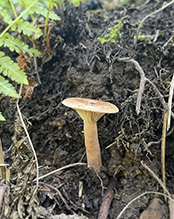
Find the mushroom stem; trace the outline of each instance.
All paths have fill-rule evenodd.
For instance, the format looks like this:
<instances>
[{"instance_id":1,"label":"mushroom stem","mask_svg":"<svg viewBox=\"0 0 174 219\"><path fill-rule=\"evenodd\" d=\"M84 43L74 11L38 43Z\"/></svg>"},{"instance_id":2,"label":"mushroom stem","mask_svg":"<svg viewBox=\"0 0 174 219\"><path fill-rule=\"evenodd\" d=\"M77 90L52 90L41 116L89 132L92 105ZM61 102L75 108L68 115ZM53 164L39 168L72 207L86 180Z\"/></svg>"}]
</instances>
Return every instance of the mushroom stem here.
<instances>
[{"instance_id":1,"label":"mushroom stem","mask_svg":"<svg viewBox=\"0 0 174 219\"><path fill-rule=\"evenodd\" d=\"M99 142L98 140L97 123L89 123L84 121L84 128L85 142L87 158L88 166L89 169L98 173L99 172L102 165L101 161L100 148Z\"/></svg>"}]
</instances>

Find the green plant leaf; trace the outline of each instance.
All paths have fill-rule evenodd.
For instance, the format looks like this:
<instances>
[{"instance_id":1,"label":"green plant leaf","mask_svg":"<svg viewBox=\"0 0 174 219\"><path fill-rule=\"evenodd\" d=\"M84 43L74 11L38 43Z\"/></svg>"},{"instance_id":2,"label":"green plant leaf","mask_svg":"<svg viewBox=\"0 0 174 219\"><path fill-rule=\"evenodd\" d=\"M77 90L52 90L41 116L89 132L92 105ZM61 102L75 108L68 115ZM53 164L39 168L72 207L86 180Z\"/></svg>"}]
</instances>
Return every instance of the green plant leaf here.
<instances>
[{"instance_id":1,"label":"green plant leaf","mask_svg":"<svg viewBox=\"0 0 174 219\"><path fill-rule=\"evenodd\" d=\"M55 20L61 20L61 18L55 13L53 12L55 11L50 11L49 16L50 19Z\"/></svg>"},{"instance_id":2,"label":"green plant leaf","mask_svg":"<svg viewBox=\"0 0 174 219\"><path fill-rule=\"evenodd\" d=\"M23 34L29 36L33 36L35 40L36 39L39 38L42 34L42 33L41 29L36 26L33 25L33 24L26 21L23 21L23 19L18 20L14 25L13 25L11 29L14 31L17 29L17 30L19 33L23 32Z\"/></svg>"},{"instance_id":3,"label":"green plant leaf","mask_svg":"<svg viewBox=\"0 0 174 219\"><path fill-rule=\"evenodd\" d=\"M123 25L121 20L118 20L118 23L112 28L108 28L108 29L110 32L106 34L102 37L98 37L98 40L100 40L101 44L105 44L103 43L108 42L114 43L118 42L118 37L121 37L122 36L120 32L120 30Z\"/></svg>"},{"instance_id":4,"label":"green plant leaf","mask_svg":"<svg viewBox=\"0 0 174 219\"><path fill-rule=\"evenodd\" d=\"M38 56L41 54L38 50L33 48L29 48L29 46L23 42L21 42L18 38L14 38L14 37L9 35L9 33L5 33L2 37L1 39L0 37L0 46L2 46L2 45L9 48L12 52L15 51L18 53L19 53L21 49L23 53L24 53L28 52L31 57L34 53L35 54Z\"/></svg>"},{"instance_id":5,"label":"green plant leaf","mask_svg":"<svg viewBox=\"0 0 174 219\"><path fill-rule=\"evenodd\" d=\"M11 17L7 10L2 8L1 6L0 9L0 15L1 15L4 22L8 24L10 24L12 21Z\"/></svg>"},{"instance_id":6,"label":"green plant leaf","mask_svg":"<svg viewBox=\"0 0 174 219\"><path fill-rule=\"evenodd\" d=\"M5 119L2 115L0 111L0 113L0 121L5 121Z\"/></svg>"},{"instance_id":7,"label":"green plant leaf","mask_svg":"<svg viewBox=\"0 0 174 219\"><path fill-rule=\"evenodd\" d=\"M18 98L19 95L17 93L15 89L9 81L4 78L5 77L0 76L0 93L3 93L5 95Z\"/></svg>"},{"instance_id":8,"label":"green plant leaf","mask_svg":"<svg viewBox=\"0 0 174 219\"><path fill-rule=\"evenodd\" d=\"M40 14L45 17L46 17L47 13L47 10L49 10L41 5L37 4L29 10L30 15L31 14L38 13L36 14ZM52 11L50 11L49 16L50 19L55 20L61 20L59 16Z\"/></svg>"},{"instance_id":9,"label":"green plant leaf","mask_svg":"<svg viewBox=\"0 0 174 219\"><path fill-rule=\"evenodd\" d=\"M0 74L2 71L4 75L7 76L18 83L28 84L28 82L25 72L22 71L17 64L18 63L13 62L10 58L11 57L5 56L5 54L4 53L0 51Z\"/></svg>"}]
</instances>

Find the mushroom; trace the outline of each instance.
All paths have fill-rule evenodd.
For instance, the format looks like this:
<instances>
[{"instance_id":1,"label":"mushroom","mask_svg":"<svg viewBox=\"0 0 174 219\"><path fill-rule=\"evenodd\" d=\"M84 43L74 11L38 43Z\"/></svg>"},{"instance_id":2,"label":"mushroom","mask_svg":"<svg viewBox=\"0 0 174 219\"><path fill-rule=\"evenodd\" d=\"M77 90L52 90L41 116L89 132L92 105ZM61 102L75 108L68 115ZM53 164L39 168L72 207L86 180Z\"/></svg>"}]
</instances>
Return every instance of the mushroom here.
<instances>
[{"instance_id":1,"label":"mushroom","mask_svg":"<svg viewBox=\"0 0 174 219\"><path fill-rule=\"evenodd\" d=\"M75 109L82 119L83 119L84 123L84 130L85 142L87 158L88 167L91 171L100 172L100 169L102 165L101 161L100 144L99 146L97 127L97 121L106 113L116 113L119 111L117 107L109 102L105 102L91 99L81 98L73 97L75 98L69 98L65 99L62 103L66 106Z\"/></svg>"}]
</instances>

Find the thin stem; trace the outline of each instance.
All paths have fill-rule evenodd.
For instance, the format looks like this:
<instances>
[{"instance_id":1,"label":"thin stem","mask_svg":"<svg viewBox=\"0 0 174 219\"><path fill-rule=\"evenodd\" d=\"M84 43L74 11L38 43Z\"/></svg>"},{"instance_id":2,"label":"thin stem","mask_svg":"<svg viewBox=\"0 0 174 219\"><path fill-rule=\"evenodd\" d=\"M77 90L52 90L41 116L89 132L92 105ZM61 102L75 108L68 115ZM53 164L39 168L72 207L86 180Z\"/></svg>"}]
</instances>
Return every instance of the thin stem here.
<instances>
[{"instance_id":1,"label":"thin stem","mask_svg":"<svg viewBox=\"0 0 174 219\"><path fill-rule=\"evenodd\" d=\"M15 16L15 18L17 18L17 14L13 3L12 0L9 0L11 5L11 7Z\"/></svg>"},{"instance_id":2,"label":"thin stem","mask_svg":"<svg viewBox=\"0 0 174 219\"><path fill-rule=\"evenodd\" d=\"M34 64L35 70L39 84L41 84L40 76L39 75L38 71L37 58L36 54L34 52ZM35 41L32 41L33 44L33 48L36 49ZM33 23L34 26L36 22L36 18Z\"/></svg>"},{"instance_id":3,"label":"thin stem","mask_svg":"<svg viewBox=\"0 0 174 219\"><path fill-rule=\"evenodd\" d=\"M49 4L46 17L45 24L46 25L44 29L44 32L46 35L47 31L47 27L49 18L49 14L52 4L52 0L49 0Z\"/></svg>"},{"instance_id":4,"label":"thin stem","mask_svg":"<svg viewBox=\"0 0 174 219\"><path fill-rule=\"evenodd\" d=\"M25 1L22 1L25 8L27 8L28 7ZM32 20L34 21L34 16L30 13L29 13Z\"/></svg>"}]
</instances>

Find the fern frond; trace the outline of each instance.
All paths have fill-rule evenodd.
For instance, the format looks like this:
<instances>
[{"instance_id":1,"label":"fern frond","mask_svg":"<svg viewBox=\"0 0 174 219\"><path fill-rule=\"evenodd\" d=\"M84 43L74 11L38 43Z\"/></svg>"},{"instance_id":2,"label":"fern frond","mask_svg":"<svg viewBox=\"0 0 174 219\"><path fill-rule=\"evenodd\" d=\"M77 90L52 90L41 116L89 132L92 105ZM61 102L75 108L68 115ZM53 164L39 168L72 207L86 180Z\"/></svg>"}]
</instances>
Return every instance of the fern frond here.
<instances>
[{"instance_id":1,"label":"fern frond","mask_svg":"<svg viewBox=\"0 0 174 219\"><path fill-rule=\"evenodd\" d=\"M17 64L18 63L13 62L10 58L11 57L5 56L5 54L4 53L0 51L0 73L3 72L3 75L10 77L10 78L18 83L28 84L28 82L25 72L22 71Z\"/></svg>"},{"instance_id":2,"label":"fern frond","mask_svg":"<svg viewBox=\"0 0 174 219\"><path fill-rule=\"evenodd\" d=\"M5 33L2 37L1 39L0 37L0 48L2 45L9 48L12 52L15 51L18 53L19 53L21 49L23 53L24 53L28 52L31 57L34 53L35 54L38 56L41 54L38 50L33 48L29 48L29 46L23 42L21 42L18 38L14 38L14 37L9 35L9 33Z\"/></svg>"},{"instance_id":3,"label":"fern frond","mask_svg":"<svg viewBox=\"0 0 174 219\"><path fill-rule=\"evenodd\" d=\"M45 17L46 17L47 13L47 10L49 9L47 9L41 5L36 4L34 8L33 6L29 11L30 14L34 14L35 13L40 14ZM59 16L52 11L50 11L49 16L50 19L55 20L61 20Z\"/></svg>"},{"instance_id":4,"label":"fern frond","mask_svg":"<svg viewBox=\"0 0 174 219\"><path fill-rule=\"evenodd\" d=\"M5 95L18 98L19 95L17 93L15 89L11 83L3 77L1 75L0 78L0 93L3 93Z\"/></svg>"},{"instance_id":5,"label":"fern frond","mask_svg":"<svg viewBox=\"0 0 174 219\"><path fill-rule=\"evenodd\" d=\"M49 16L50 19L55 20L61 20L61 18L55 13L53 12L55 11L50 11Z\"/></svg>"},{"instance_id":6,"label":"fern frond","mask_svg":"<svg viewBox=\"0 0 174 219\"><path fill-rule=\"evenodd\" d=\"M19 33L23 32L23 34L29 36L33 36L35 40L36 39L39 38L42 34L42 33L41 29L36 26L33 25L33 24L26 21L23 21L23 19L21 19L17 21L11 28L14 32L17 28L17 30ZM33 34L34 32L34 36Z\"/></svg>"},{"instance_id":7,"label":"fern frond","mask_svg":"<svg viewBox=\"0 0 174 219\"><path fill-rule=\"evenodd\" d=\"M5 121L5 119L2 115L0 111L0 113L0 121Z\"/></svg>"},{"instance_id":8,"label":"fern frond","mask_svg":"<svg viewBox=\"0 0 174 219\"><path fill-rule=\"evenodd\" d=\"M11 17L7 10L5 9L2 8L4 7L0 7L0 15L1 15L4 22L8 24L10 24L12 21Z\"/></svg>"}]
</instances>

